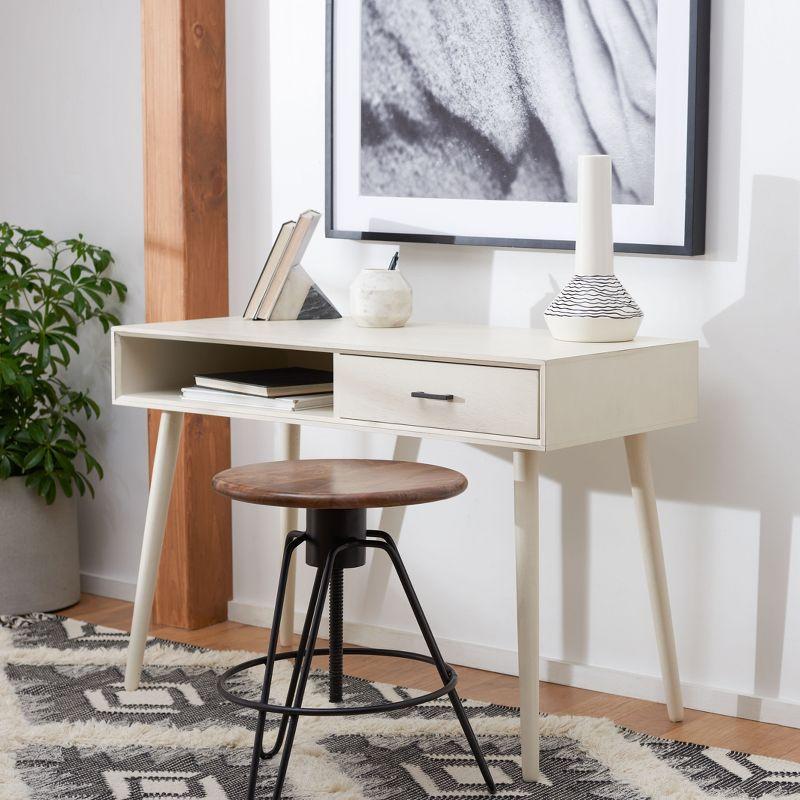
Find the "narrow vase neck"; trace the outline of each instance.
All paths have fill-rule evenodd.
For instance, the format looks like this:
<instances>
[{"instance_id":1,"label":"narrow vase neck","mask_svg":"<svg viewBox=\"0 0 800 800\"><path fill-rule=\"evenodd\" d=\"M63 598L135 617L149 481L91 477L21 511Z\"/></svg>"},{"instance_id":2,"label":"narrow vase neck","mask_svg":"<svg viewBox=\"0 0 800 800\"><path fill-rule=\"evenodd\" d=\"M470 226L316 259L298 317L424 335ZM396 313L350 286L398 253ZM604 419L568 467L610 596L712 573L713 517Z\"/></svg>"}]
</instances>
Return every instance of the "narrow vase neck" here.
<instances>
[{"instance_id":1,"label":"narrow vase neck","mask_svg":"<svg viewBox=\"0 0 800 800\"><path fill-rule=\"evenodd\" d=\"M611 195L611 158L605 154L579 157L578 174L578 218L575 271L579 275L612 275L614 271L613 258L612 212Z\"/></svg>"}]
</instances>

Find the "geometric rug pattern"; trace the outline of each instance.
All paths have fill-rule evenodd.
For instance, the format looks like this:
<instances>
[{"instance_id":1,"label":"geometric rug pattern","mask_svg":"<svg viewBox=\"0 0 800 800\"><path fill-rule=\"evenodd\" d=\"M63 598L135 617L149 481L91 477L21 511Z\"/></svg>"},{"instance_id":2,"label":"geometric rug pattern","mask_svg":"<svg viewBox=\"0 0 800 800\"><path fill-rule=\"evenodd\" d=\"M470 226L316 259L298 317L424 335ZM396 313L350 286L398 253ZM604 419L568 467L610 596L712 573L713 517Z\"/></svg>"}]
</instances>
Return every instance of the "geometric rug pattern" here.
<instances>
[{"instance_id":1,"label":"geometric rug pattern","mask_svg":"<svg viewBox=\"0 0 800 800\"><path fill-rule=\"evenodd\" d=\"M149 639L140 690L125 692L123 678L127 633L50 614L0 617L0 800L196 800L237 800L244 797L256 713L220 700L215 687L217 675L234 664L254 656L250 653L208 650L157 639ZM521 779L517 709L465 700L465 708L480 739L498 788L497 798L549 800L615 800L737 798L800 798L800 764L658 738L618 727L606 719L542 716L541 781L526 785ZM301 718L283 795L286 800L454 800L489 796L446 697L423 706L367 717ZM388 702L421 693L345 676L345 702L361 704ZM308 705L328 705L325 673L311 676L306 698ZM262 762L258 797L270 796L276 765L274 760ZM238 691L258 697L260 669L238 677ZM276 696L286 696L290 666L278 661L273 686ZM266 745L277 722L268 716Z\"/></svg>"}]
</instances>

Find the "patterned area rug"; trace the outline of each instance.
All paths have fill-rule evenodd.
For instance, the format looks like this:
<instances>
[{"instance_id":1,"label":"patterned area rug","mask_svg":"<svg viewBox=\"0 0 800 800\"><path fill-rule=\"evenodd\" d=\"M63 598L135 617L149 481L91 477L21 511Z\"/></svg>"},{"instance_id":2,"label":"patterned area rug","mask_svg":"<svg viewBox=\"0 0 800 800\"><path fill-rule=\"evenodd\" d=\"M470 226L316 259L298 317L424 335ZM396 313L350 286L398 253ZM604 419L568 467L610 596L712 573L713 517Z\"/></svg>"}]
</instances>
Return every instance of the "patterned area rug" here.
<instances>
[{"instance_id":1,"label":"patterned area rug","mask_svg":"<svg viewBox=\"0 0 800 800\"><path fill-rule=\"evenodd\" d=\"M252 654L206 650L156 639L149 641L141 690L125 693L122 668L127 635L111 629L53 615L38 614L25 617L0 617L0 794L1 800L152 800L156 798L232 800L243 798L254 725L254 712L221 701L214 690L217 674ZM516 710L471 701L466 705L498 784L500 798L607 800L800 797L800 764L660 739L618 727L606 720L572 717L543 717L542 782L530 786L521 782ZM284 792L286 800L329 798L337 800L401 800L488 797L447 699L420 707L373 717L305 718L301 721ZM346 702L373 703L407 696L414 691L346 677ZM327 704L324 675L315 675L307 698L311 704ZM275 762L263 762L259 797L270 796ZM276 694L285 695L289 666L280 661L275 683ZM258 674L243 677L240 689L257 694Z\"/></svg>"}]
</instances>

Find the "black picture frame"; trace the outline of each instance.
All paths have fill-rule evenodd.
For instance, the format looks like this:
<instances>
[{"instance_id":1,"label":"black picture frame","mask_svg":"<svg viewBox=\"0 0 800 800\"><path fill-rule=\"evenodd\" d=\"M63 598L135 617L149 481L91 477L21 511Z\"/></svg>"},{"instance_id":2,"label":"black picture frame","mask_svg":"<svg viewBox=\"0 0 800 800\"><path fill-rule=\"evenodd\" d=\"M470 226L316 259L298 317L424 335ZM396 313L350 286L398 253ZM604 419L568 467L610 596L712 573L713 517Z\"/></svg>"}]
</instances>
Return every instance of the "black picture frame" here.
<instances>
[{"instance_id":1,"label":"black picture frame","mask_svg":"<svg viewBox=\"0 0 800 800\"><path fill-rule=\"evenodd\" d=\"M690 0L690 46L684 241L682 245L667 245L615 242L614 252L679 256L695 256L705 254L706 201L707 181L711 0ZM426 234L342 230L334 227L334 162L333 158L334 106L334 0L326 0L326 66L325 95L326 136L325 147L325 236L332 238L379 242L407 242L553 250L574 250L575 240L557 240L436 235Z\"/></svg>"}]
</instances>

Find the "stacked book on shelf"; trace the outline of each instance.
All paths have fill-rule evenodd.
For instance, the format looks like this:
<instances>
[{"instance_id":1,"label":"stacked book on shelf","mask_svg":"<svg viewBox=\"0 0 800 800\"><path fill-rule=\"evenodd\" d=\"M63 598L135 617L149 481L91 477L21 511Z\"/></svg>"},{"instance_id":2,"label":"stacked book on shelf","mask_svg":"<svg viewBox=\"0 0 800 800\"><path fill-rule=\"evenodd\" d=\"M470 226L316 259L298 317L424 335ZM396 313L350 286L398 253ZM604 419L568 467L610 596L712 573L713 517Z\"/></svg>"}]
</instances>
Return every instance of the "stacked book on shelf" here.
<instances>
[{"instance_id":1,"label":"stacked book on shelf","mask_svg":"<svg viewBox=\"0 0 800 800\"><path fill-rule=\"evenodd\" d=\"M330 371L296 367L280 368L195 375L195 386L182 388L182 396L187 399L259 408L290 411L328 407L333 406L333 375Z\"/></svg>"}]
</instances>

